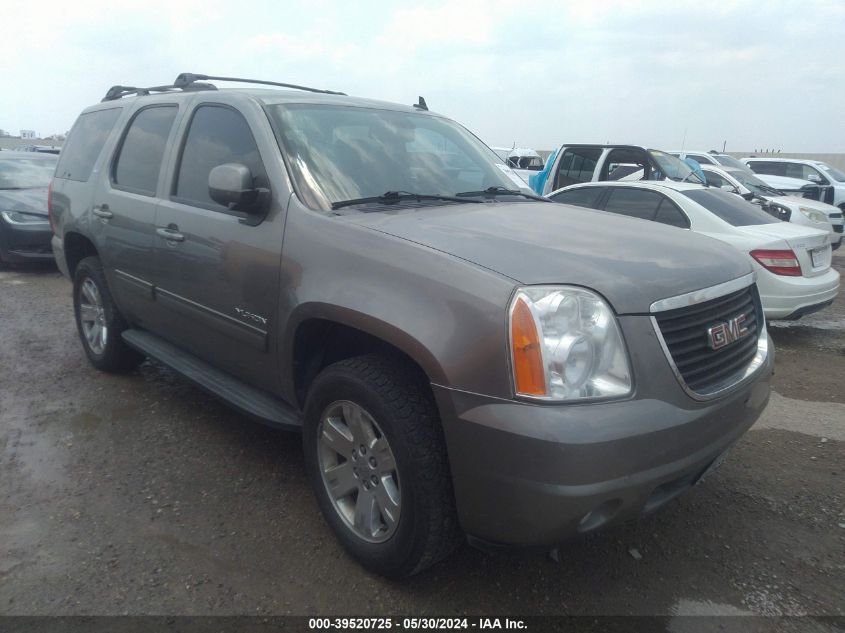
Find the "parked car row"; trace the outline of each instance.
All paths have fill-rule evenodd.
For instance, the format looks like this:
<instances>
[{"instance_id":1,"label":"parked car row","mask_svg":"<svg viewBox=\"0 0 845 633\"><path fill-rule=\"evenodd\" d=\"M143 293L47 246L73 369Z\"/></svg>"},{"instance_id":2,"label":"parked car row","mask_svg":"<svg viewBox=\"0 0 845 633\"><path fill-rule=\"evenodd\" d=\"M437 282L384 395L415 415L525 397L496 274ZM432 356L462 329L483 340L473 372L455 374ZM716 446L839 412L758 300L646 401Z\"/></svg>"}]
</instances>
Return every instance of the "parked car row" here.
<instances>
[{"instance_id":1,"label":"parked car row","mask_svg":"<svg viewBox=\"0 0 845 633\"><path fill-rule=\"evenodd\" d=\"M811 229L780 221L740 197L717 188L665 180L661 182L596 182L567 187L549 195L550 199L567 204L582 206L686 229L721 240L747 255L755 272L766 319L794 319L830 305L839 291L839 273L831 267L831 250L828 232Z\"/></svg>"},{"instance_id":2,"label":"parked car row","mask_svg":"<svg viewBox=\"0 0 845 633\"><path fill-rule=\"evenodd\" d=\"M830 231L833 250L838 249L841 244L843 232L843 212L838 207L814 200L787 195L783 192L767 184L746 169L701 165L708 185L720 188L739 195L751 201L759 201L766 211L782 220Z\"/></svg>"},{"instance_id":3,"label":"parked car row","mask_svg":"<svg viewBox=\"0 0 845 633\"><path fill-rule=\"evenodd\" d=\"M705 234L731 244L749 257L757 273L765 315L769 319L795 319L827 307L839 291L839 275L831 266L831 249L840 247L842 236L842 212L836 207L820 202L786 195L758 179L744 163L725 155L698 152L668 153L637 146L603 145L563 145L550 156L542 171L531 176L528 182L533 190L554 200L657 222ZM781 219L793 225L779 226Z\"/></svg>"}]
</instances>

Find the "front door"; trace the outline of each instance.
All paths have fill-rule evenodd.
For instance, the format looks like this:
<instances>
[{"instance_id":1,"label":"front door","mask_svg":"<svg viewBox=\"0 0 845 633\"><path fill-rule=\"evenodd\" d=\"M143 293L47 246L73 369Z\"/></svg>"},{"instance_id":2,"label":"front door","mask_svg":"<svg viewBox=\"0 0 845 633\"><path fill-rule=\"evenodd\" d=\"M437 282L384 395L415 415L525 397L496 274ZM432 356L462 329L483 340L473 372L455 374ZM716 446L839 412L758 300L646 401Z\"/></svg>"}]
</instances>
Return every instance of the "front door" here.
<instances>
[{"instance_id":1,"label":"front door","mask_svg":"<svg viewBox=\"0 0 845 633\"><path fill-rule=\"evenodd\" d=\"M155 255L158 274L155 293L160 315L164 318L158 332L173 343L220 368L259 387L274 391L280 383L273 353L275 345L272 332L277 310L284 210L277 200L275 190L265 216L255 218L220 205L209 198L208 175L214 167L227 163L239 163L250 168L256 187L271 188L261 153L245 116L232 106L204 102L194 109L187 124L168 197L160 203L156 216Z\"/></svg>"}]
</instances>

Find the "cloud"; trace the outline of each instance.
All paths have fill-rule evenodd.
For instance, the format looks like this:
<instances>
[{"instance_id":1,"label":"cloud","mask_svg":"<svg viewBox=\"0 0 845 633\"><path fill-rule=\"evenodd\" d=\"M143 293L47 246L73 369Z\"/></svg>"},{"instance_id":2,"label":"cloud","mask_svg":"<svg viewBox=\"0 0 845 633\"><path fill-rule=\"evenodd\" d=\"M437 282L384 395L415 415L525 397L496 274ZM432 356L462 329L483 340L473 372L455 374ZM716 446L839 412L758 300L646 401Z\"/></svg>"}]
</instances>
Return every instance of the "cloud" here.
<instances>
[{"instance_id":1,"label":"cloud","mask_svg":"<svg viewBox=\"0 0 845 633\"><path fill-rule=\"evenodd\" d=\"M814 2L811 8L791 2L655 2L624 0L554 2L550 0L474 0L443 2L368 0L353 3L324 0L257 1L238 5L217 0L80 0L72 4L43 1L12 4L8 23L37 26L40 46L22 46L19 38L0 38L0 74L8 87L0 104L0 127L13 130L35 127L42 132L66 131L81 108L99 99L110 84L121 83L152 85L170 81L181 71L264 78L342 90L361 96L409 103L424 94L431 107L459 120L490 143L532 145L543 149L574 140L628 141L660 147L678 146L687 129L687 146L713 147L727 139L729 148L746 149L764 145L795 151L845 151L834 130L845 93L839 71L845 51L845 4L834 0Z\"/></svg>"}]
</instances>

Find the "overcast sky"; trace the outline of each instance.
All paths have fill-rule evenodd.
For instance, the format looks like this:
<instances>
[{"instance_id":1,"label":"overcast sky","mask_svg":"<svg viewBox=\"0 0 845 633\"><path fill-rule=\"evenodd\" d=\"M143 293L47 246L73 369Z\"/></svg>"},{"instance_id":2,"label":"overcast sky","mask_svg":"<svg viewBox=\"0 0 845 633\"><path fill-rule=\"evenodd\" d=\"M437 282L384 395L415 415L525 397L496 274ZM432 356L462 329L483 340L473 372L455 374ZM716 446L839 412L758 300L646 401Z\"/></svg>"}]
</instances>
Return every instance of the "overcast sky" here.
<instances>
[{"instance_id":1,"label":"overcast sky","mask_svg":"<svg viewBox=\"0 0 845 633\"><path fill-rule=\"evenodd\" d=\"M2 0L0 48L0 128L16 133L31 128L44 135L68 130L81 108L100 100L111 84L156 85L170 82L182 71L278 80L340 90L350 94L411 104L423 94L431 109L457 119L491 145L518 145L547 150L564 142L625 142L667 149L680 148L686 130L685 148L742 150L779 148L786 152L845 152L845 1L706 1L511 1L387 2L160 0L76 0L59 2Z\"/></svg>"}]
</instances>

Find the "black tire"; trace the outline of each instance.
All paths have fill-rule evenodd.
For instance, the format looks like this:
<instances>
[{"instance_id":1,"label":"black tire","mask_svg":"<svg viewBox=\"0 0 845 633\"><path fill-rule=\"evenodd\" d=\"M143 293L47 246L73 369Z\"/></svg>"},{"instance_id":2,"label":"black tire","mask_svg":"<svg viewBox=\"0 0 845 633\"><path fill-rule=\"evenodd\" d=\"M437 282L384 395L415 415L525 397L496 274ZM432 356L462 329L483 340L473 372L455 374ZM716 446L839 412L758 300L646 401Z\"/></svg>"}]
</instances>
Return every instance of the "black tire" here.
<instances>
[{"instance_id":1,"label":"black tire","mask_svg":"<svg viewBox=\"0 0 845 633\"><path fill-rule=\"evenodd\" d=\"M107 285L101 262L97 256L84 258L79 264L74 272L73 298L75 318L80 339L86 354L93 365L99 370L114 373L122 373L130 371L144 360L144 356L128 346L122 339L121 333L129 327L114 303ZM80 314L80 306L82 302L82 289L87 280L93 283L99 293L103 311L102 319L107 331L105 343L102 350L98 351L94 349L85 334Z\"/></svg>"},{"instance_id":2,"label":"black tire","mask_svg":"<svg viewBox=\"0 0 845 633\"><path fill-rule=\"evenodd\" d=\"M449 555L461 541L444 438L429 386L406 362L380 355L368 355L340 361L327 367L316 378L310 387L306 403L303 439L306 468L323 515L348 553L367 569L390 578L406 577L419 572ZM318 435L322 416L329 406L339 401L349 401L362 407L379 426L393 453L399 478L401 509L397 526L388 540L380 543L366 542L341 517L324 484L320 464Z\"/></svg>"}]
</instances>

